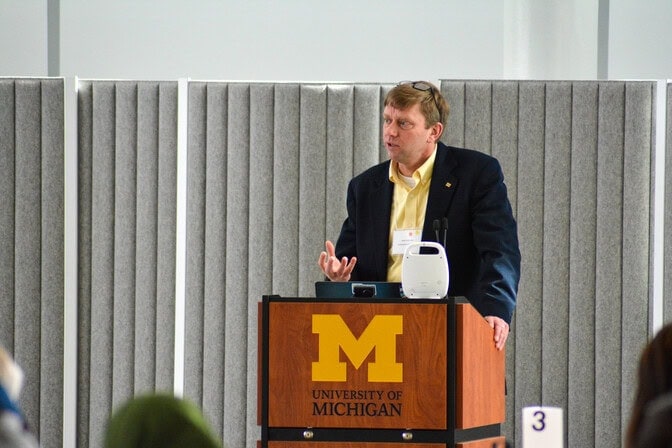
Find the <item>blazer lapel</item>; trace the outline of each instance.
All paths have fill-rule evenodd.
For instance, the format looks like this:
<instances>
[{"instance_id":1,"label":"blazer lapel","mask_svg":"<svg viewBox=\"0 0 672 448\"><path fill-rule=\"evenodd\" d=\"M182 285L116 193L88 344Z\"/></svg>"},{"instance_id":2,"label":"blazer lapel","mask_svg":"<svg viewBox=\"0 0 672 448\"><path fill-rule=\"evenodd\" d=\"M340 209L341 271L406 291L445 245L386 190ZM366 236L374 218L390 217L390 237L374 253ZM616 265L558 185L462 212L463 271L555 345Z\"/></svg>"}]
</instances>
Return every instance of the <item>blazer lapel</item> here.
<instances>
[{"instance_id":1,"label":"blazer lapel","mask_svg":"<svg viewBox=\"0 0 672 448\"><path fill-rule=\"evenodd\" d=\"M455 175L456 161L451 152L450 148L439 142L437 150L430 188L428 196L428 203L423 230L423 240L428 241L434 241L436 238L433 228L433 222L447 216L449 211L453 196L457 188L460 179Z\"/></svg>"},{"instance_id":2,"label":"blazer lapel","mask_svg":"<svg viewBox=\"0 0 672 448\"><path fill-rule=\"evenodd\" d=\"M384 171L385 175L377 179L377 184L369 192L369 202L371 205L370 209L372 214L369 221L372 225L371 229L365 233L371 236L370 242L372 243L373 259L377 261L375 269L379 278L385 279L387 275L387 267L391 209L393 193L393 185L388 179L389 165L388 161L388 169Z\"/></svg>"}]
</instances>

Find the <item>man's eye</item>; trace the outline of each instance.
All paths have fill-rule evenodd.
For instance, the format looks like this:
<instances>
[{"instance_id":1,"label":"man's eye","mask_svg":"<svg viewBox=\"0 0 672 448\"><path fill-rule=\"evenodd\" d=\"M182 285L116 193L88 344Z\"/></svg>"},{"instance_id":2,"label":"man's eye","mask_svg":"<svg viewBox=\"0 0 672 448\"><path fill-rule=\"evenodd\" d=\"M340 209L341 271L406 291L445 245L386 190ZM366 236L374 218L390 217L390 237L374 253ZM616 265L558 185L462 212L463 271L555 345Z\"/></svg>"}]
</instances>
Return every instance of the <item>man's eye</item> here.
<instances>
[{"instance_id":1,"label":"man's eye","mask_svg":"<svg viewBox=\"0 0 672 448\"><path fill-rule=\"evenodd\" d=\"M407 121L400 121L399 124L400 127L404 129L407 129L411 127L411 123Z\"/></svg>"}]
</instances>

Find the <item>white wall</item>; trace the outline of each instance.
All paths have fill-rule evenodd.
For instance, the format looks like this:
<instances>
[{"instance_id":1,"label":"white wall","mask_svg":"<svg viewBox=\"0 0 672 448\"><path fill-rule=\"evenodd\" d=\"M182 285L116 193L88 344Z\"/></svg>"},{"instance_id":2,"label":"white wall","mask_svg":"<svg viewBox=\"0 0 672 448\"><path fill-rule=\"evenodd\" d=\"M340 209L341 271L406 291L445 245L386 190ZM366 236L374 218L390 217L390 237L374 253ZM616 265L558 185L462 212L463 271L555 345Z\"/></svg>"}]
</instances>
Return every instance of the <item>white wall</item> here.
<instances>
[{"instance_id":1,"label":"white wall","mask_svg":"<svg viewBox=\"0 0 672 448\"><path fill-rule=\"evenodd\" d=\"M608 72L609 79L672 78L672 0L441 0L341 0L337 1L281 0L60 0L60 75L90 78L167 79L186 77L198 79L298 81L360 81L391 82L403 79L432 78L596 79L598 75L598 10L601 4L609 7ZM0 76L47 76L47 0L0 0Z\"/></svg>"},{"instance_id":2,"label":"white wall","mask_svg":"<svg viewBox=\"0 0 672 448\"><path fill-rule=\"evenodd\" d=\"M566 0L562 1L542 0L507 0L503 19L505 26L503 37L505 42L504 56L505 60L502 78L519 79L596 79L598 72L598 12L599 0Z\"/></svg>"},{"instance_id":3,"label":"white wall","mask_svg":"<svg viewBox=\"0 0 672 448\"><path fill-rule=\"evenodd\" d=\"M665 79L672 78L672 0L611 0L610 11L609 68L609 74L611 78L624 79Z\"/></svg>"},{"instance_id":4,"label":"white wall","mask_svg":"<svg viewBox=\"0 0 672 448\"><path fill-rule=\"evenodd\" d=\"M46 0L0 0L0 76L45 76L47 72L47 15Z\"/></svg>"},{"instance_id":5,"label":"white wall","mask_svg":"<svg viewBox=\"0 0 672 448\"><path fill-rule=\"evenodd\" d=\"M301 0L212 0L120 1L62 0L61 69L65 76L129 78L176 78L188 76L199 79L256 80L385 81L443 76L496 77L502 73L502 0L480 0L477 4L456 0L430 0L419 2L403 0L341 0L333 2Z\"/></svg>"}]
</instances>

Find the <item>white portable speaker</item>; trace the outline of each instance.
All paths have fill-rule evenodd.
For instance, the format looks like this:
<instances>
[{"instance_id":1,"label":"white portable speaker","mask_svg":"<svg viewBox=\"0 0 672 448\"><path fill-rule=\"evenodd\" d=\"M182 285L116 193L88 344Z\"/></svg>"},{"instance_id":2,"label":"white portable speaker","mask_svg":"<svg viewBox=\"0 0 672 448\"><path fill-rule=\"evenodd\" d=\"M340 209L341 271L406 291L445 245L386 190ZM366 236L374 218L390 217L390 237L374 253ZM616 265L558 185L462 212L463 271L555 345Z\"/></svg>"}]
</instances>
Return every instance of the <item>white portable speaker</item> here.
<instances>
[{"instance_id":1,"label":"white portable speaker","mask_svg":"<svg viewBox=\"0 0 672 448\"><path fill-rule=\"evenodd\" d=\"M405 251L402 262L402 286L403 294L409 298L425 298L440 299L447 296L449 283L449 271L447 257L443 246L434 242L416 242L409 245Z\"/></svg>"}]
</instances>

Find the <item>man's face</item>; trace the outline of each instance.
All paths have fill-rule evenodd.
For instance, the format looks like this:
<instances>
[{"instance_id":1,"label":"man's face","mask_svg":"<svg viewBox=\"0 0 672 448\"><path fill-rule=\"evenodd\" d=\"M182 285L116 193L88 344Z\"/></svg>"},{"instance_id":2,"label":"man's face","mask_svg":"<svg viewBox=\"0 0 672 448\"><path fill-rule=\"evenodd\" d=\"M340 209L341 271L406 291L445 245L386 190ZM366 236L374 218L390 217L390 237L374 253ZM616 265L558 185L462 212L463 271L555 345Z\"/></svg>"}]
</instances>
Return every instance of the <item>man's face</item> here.
<instances>
[{"instance_id":1,"label":"man's face","mask_svg":"<svg viewBox=\"0 0 672 448\"><path fill-rule=\"evenodd\" d=\"M434 149L436 138L436 125L427 129L425 116L421 113L419 103L405 110L397 109L389 105L384 108L383 140L389 157L399 163L402 174L409 176L430 156Z\"/></svg>"}]
</instances>

